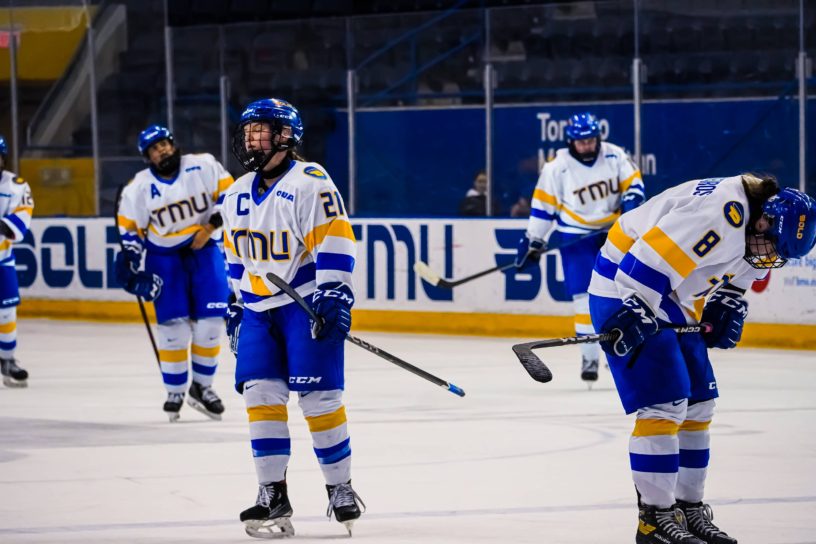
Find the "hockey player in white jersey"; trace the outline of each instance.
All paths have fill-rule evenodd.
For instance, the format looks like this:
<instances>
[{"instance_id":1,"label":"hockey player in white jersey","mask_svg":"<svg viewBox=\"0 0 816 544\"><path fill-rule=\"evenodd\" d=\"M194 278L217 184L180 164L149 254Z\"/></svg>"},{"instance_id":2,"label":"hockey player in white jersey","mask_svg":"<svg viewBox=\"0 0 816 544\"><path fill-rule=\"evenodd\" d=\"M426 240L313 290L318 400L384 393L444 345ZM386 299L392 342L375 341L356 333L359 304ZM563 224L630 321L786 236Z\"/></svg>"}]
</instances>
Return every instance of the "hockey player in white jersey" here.
<instances>
[{"instance_id":1,"label":"hockey player in white jersey","mask_svg":"<svg viewBox=\"0 0 816 544\"><path fill-rule=\"evenodd\" d=\"M159 357L163 380L168 395L163 407L171 422L177 420L187 391L189 358L192 358L192 376L187 403L212 419L220 420L224 410L222 402L211 386L217 367L223 321L227 309L228 289L223 257L213 238L223 222L219 209L226 190L234 180L210 154L181 154L168 128L155 125L146 129L139 135L138 148L149 167L137 173L123 190L117 220L124 249L117 255L116 268L118 280L127 291L154 303L158 327ZM144 271L140 270L143 252L145 256Z\"/></svg>"},{"instance_id":2,"label":"hockey player in white jersey","mask_svg":"<svg viewBox=\"0 0 816 544\"><path fill-rule=\"evenodd\" d=\"M21 242L29 230L34 204L29 186L23 179L5 169L7 159L8 147L4 137L0 136L0 372L4 384L9 387L27 387L28 372L19 366L15 358L15 352L17 343L16 322L16 308L20 303L19 289L12 244Z\"/></svg>"},{"instance_id":3,"label":"hockey player in white jersey","mask_svg":"<svg viewBox=\"0 0 816 544\"><path fill-rule=\"evenodd\" d=\"M568 148L558 150L554 159L546 164L541 173L531 201L532 207L527 229L519 244L515 266L522 268L538 261L539 255L549 247L563 246L560 251L567 291L573 299L575 332L579 335L594 334L589 314L587 287L598 250L605 240L607 231L621 214L635 208L645 201L644 187L640 171L622 148L602 140L598 121L590 112L572 115L565 129ZM581 378L591 386L598 378L600 350L597 344L581 344L582 359Z\"/></svg>"},{"instance_id":4,"label":"hockey player in white jersey","mask_svg":"<svg viewBox=\"0 0 816 544\"><path fill-rule=\"evenodd\" d=\"M351 532L351 524L361 516L360 500L351 486L351 450L342 395L344 387L344 340L351 324L350 310L354 300L352 273L356 254L355 239L339 192L322 165L303 161L294 151L304 134L299 112L287 101L271 98L253 102L244 110L232 144L235 155L249 172L237 180L224 200L224 243L231 283L239 302L229 307L228 332L236 357L236 388L244 397L249 418L251 447L260 488L256 504L239 514L248 534L257 537L290 536L294 532L290 519L292 513L285 476L290 454L287 404L291 390L295 392L312 436L314 451L324 475L329 501L329 512ZM325 321L322 326L310 322L304 310L267 280L266 274L271 271L292 285L300 295L311 300L315 312Z\"/></svg>"},{"instance_id":5,"label":"hockey player in white jersey","mask_svg":"<svg viewBox=\"0 0 816 544\"><path fill-rule=\"evenodd\" d=\"M629 442L630 465L640 504L637 544L734 544L738 541L714 525L710 507L702 502L709 459L709 429L719 391L706 348L734 348L740 340L748 305L742 296L754 280L764 277L770 269L783 266L787 259L806 256L816 244L816 200L790 187L780 190L774 177L740 176L689 181L661 193L615 222L596 261L589 288L591 320L600 333L618 332L616 341L602 343L625 413L636 413L635 427ZM692 324L711 323L711 332L680 334L660 326Z\"/></svg>"}]
</instances>

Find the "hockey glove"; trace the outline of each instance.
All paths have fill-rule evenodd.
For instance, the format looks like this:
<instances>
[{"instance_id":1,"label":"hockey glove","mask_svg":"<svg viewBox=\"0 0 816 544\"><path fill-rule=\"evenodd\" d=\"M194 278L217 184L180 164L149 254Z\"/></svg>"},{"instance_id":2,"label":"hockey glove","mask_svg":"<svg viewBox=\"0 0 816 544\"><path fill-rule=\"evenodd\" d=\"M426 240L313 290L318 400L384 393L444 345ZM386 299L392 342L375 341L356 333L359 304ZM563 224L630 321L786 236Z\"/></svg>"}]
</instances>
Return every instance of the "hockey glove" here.
<instances>
[{"instance_id":1,"label":"hockey glove","mask_svg":"<svg viewBox=\"0 0 816 544\"><path fill-rule=\"evenodd\" d=\"M130 277L123 286L127 292L140 297L149 302L153 301L160 295L163 282L161 278L155 274L147 272L137 272Z\"/></svg>"},{"instance_id":2,"label":"hockey glove","mask_svg":"<svg viewBox=\"0 0 816 544\"><path fill-rule=\"evenodd\" d=\"M526 232L519 241L517 249L517 254L515 262L516 269L522 269L532 264L538 262L541 255L546 249L546 244L542 239L531 237Z\"/></svg>"},{"instance_id":3,"label":"hockey glove","mask_svg":"<svg viewBox=\"0 0 816 544\"><path fill-rule=\"evenodd\" d=\"M139 271L142 256L140 251L133 246L125 245L123 249L116 255L115 272L117 281L123 286L127 286L130 281Z\"/></svg>"},{"instance_id":4,"label":"hockey glove","mask_svg":"<svg viewBox=\"0 0 816 544\"><path fill-rule=\"evenodd\" d=\"M645 198L639 193L633 192L629 192L624 194L621 200L621 213L626 213L638 207L645 202Z\"/></svg>"},{"instance_id":5,"label":"hockey glove","mask_svg":"<svg viewBox=\"0 0 816 544\"><path fill-rule=\"evenodd\" d=\"M643 343L647 338L657 332L658 326L654 312L637 295L623 301L623 307L605 321L601 328L601 333L609 333L618 331L619 335L616 340L599 342L602 348L608 354L622 357L629 353L636 347Z\"/></svg>"},{"instance_id":6,"label":"hockey glove","mask_svg":"<svg viewBox=\"0 0 816 544\"><path fill-rule=\"evenodd\" d=\"M726 349L734 348L740 340L744 323L748 312L748 302L742 298L743 290L729 286L724 286L711 295L704 307L702 315L701 322L706 322L712 325L711 332L703 333L703 337L708 347Z\"/></svg>"},{"instance_id":7,"label":"hockey glove","mask_svg":"<svg viewBox=\"0 0 816 544\"><path fill-rule=\"evenodd\" d=\"M338 282L333 282L320 285L313 295L312 303L315 313L322 319L322 323L312 322L312 337L318 340L326 339L333 343L342 342L350 331L351 323L351 317L350 310L354 302L353 294L349 286Z\"/></svg>"},{"instance_id":8,"label":"hockey glove","mask_svg":"<svg viewBox=\"0 0 816 544\"><path fill-rule=\"evenodd\" d=\"M243 307L242 303L236 301L230 303L228 307L226 319L226 329L229 339L230 351L237 356L238 340L240 332L241 323L243 316Z\"/></svg>"}]
</instances>

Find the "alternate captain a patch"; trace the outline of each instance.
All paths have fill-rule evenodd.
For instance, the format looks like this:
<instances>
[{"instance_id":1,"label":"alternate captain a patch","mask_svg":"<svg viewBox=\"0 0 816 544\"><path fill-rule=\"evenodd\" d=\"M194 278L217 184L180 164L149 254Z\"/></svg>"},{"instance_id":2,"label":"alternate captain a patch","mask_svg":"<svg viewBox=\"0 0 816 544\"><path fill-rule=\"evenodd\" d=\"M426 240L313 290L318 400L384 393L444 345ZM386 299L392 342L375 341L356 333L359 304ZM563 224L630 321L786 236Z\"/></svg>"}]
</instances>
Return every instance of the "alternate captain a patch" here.
<instances>
[{"instance_id":1,"label":"alternate captain a patch","mask_svg":"<svg viewBox=\"0 0 816 544\"><path fill-rule=\"evenodd\" d=\"M741 227L744 221L744 209L741 203L734 201L729 201L724 206L724 215L727 222L732 226L736 228Z\"/></svg>"},{"instance_id":2,"label":"alternate captain a patch","mask_svg":"<svg viewBox=\"0 0 816 544\"><path fill-rule=\"evenodd\" d=\"M304 168L303 172L304 174L320 179L327 179L327 175L319 169L312 166Z\"/></svg>"}]
</instances>

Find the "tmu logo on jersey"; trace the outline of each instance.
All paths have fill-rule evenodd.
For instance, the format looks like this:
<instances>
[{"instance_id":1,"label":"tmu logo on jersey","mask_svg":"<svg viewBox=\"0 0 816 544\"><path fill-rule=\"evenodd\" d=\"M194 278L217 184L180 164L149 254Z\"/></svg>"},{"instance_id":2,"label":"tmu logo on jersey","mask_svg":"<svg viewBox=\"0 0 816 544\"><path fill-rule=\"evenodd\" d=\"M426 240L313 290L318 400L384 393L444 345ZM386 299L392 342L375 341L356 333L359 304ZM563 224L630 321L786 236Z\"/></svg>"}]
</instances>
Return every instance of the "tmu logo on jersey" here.
<instances>
[{"instance_id":1,"label":"tmu logo on jersey","mask_svg":"<svg viewBox=\"0 0 816 544\"><path fill-rule=\"evenodd\" d=\"M166 226L166 219L169 219L170 224L180 223L197 215L203 214L208 211L208 197L206 193L201 192L202 202L200 208L197 200L197 196L194 195L186 199L181 200L151 211L151 215L156 218L158 224L162 227Z\"/></svg>"},{"instance_id":2,"label":"tmu logo on jersey","mask_svg":"<svg viewBox=\"0 0 816 544\"><path fill-rule=\"evenodd\" d=\"M609 179L595 182L572 192L579 198L582 205L587 203L585 197L591 199L592 201L601 200L612 194L616 194L620 193L620 180Z\"/></svg>"}]
</instances>

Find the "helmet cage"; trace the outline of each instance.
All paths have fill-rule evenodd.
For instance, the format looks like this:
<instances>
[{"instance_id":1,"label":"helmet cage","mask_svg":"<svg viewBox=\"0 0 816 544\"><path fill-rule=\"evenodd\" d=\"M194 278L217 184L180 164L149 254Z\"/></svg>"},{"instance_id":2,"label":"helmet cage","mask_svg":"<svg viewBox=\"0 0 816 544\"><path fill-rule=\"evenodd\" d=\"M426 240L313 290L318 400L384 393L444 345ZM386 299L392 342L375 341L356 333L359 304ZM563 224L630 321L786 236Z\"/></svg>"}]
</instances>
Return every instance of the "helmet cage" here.
<instances>
[{"instance_id":1,"label":"helmet cage","mask_svg":"<svg viewBox=\"0 0 816 544\"><path fill-rule=\"evenodd\" d=\"M237 126L233 135L232 150L234 155L244 168L249 171L260 171L266 166L274 155L279 152L294 149L298 143L293 134L293 127L279 119L259 119L257 120L248 120ZM259 131L251 131L246 128L252 125L259 127ZM250 139L246 137L254 132L258 139ZM284 131L288 128L289 135L284 137Z\"/></svg>"},{"instance_id":2,"label":"helmet cage","mask_svg":"<svg viewBox=\"0 0 816 544\"><path fill-rule=\"evenodd\" d=\"M748 234L746 242L746 253L743 259L755 269L769 269L780 268L787 263L787 259L780 256L776 247L775 240L766 234L757 233L759 234Z\"/></svg>"}]
</instances>

